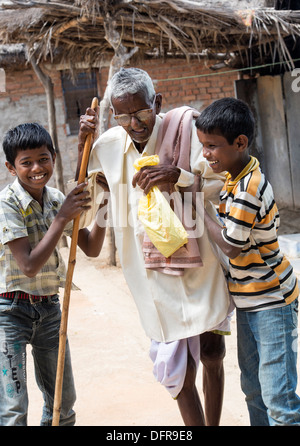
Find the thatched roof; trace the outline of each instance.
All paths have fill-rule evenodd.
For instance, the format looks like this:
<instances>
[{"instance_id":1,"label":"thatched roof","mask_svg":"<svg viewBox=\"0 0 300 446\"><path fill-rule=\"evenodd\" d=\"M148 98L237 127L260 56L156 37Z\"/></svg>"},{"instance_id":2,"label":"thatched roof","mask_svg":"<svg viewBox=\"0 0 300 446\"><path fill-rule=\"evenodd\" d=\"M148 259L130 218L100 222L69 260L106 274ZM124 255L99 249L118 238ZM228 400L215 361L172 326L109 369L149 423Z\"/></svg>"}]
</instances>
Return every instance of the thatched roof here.
<instances>
[{"instance_id":1,"label":"thatched roof","mask_svg":"<svg viewBox=\"0 0 300 446\"><path fill-rule=\"evenodd\" d=\"M293 40L300 37L300 11L279 11L272 8L259 8L239 10L237 6L240 2L235 2L235 9L230 9L231 2L222 2L178 0L41 0L12 0L12 2L4 4L0 13L0 44L8 44L23 43L27 45L30 52L34 52L39 60L62 62L73 65L77 62L84 62L90 65L99 63L105 57L111 57L120 46L129 49L137 48L136 57L199 57L204 55L224 59L226 63L240 67L249 66L250 58L252 64L262 62L268 56L272 61L276 57L280 60L288 61L292 67L290 54L285 43L286 36Z\"/></svg>"}]
</instances>

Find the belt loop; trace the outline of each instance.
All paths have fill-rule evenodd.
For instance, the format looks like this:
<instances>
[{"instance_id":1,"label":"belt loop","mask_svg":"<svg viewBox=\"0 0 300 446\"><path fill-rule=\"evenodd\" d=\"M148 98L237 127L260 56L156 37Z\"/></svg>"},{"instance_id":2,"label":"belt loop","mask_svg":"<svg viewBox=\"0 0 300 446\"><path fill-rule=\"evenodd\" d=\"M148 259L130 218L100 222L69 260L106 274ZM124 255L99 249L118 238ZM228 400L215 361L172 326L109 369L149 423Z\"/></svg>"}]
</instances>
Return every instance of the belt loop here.
<instances>
[{"instance_id":1,"label":"belt loop","mask_svg":"<svg viewBox=\"0 0 300 446\"><path fill-rule=\"evenodd\" d=\"M17 291L16 290L15 295L13 299L14 302L18 303L19 301L19 299L20 291Z\"/></svg>"},{"instance_id":2,"label":"belt loop","mask_svg":"<svg viewBox=\"0 0 300 446\"><path fill-rule=\"evenodd\" d=\"M33 300L32 295L29 294L29 300L32 305L39 302L42 302L42 298L43 297L39 296L39 299L35 300Z\"/></svg>"}]
</instances>

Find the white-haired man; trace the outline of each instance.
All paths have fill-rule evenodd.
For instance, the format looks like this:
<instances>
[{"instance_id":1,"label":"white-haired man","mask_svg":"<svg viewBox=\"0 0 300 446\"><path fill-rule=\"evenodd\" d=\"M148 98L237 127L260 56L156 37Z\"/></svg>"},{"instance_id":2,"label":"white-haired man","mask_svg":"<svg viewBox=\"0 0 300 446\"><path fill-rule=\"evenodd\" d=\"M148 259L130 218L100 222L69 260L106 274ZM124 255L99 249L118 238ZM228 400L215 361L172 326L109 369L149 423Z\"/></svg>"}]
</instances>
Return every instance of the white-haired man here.
<instances>
[{"instance_id":1,"label":"white-haired man","mask_svg":"<svg viewBox=\"0 0 300 446\"><path fill-rule=\"evenodd\" d=\"M218 425L221 415L224 381L223 359L225 354L224 332L228 332L228 316L231 304L223 271L216 248L208 238L205 228L203 234L187 243L195 244L191 250L184 248L183 260L175 255L173 259L162 259L160 265L148 263L144 249L145 234L137 215L137 203L142 191L146 194L155 185L161 188L170 188L174 191L189 191L195 186L204 193L206 208L215 219L215 209L210 200L217 200L224 179L223 175L215 175L202 155L202 149L197 137L194 121L197 112L186 107L174 110L176 115L161 115L162 96L155 92L151 78L145 71L135 68L122 69L109 82L111 105L117 125L101 135L94 143L88 168L89 182L94 184L94 198L97 194L96 175L100 172L104 175L109 187L116 246L125 278L136 303L142 325L151 342L150 355L154 364L154 374L177 401L185 425ZM98 115L89 108L80 121L79 146L79 160L84 142L88 133L94 133L98 123ZM161 164L142 168L137 174L133 165L141 156L159 154ZM200 359L203 365L203 387L206 409L203 411L195 382ZM181 137L182 141L181 147L175 147Z\"/></svg>"}]
</instances>

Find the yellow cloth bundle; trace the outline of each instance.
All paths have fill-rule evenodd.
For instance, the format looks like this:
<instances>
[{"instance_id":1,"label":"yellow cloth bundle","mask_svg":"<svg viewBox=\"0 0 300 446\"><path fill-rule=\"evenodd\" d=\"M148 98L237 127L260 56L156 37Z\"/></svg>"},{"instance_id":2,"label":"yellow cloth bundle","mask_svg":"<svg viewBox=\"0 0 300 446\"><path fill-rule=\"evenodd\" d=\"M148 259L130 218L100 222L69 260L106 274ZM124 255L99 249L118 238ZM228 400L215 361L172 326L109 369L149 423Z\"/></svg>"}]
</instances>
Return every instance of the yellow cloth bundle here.
<instances>
[{"instance_id":1,"label":"yellow cloth bundle","mask_svg":"<svg viewBox=\"0 0 300 446\"><path fill-rule=\"evenodd\" d=\"M163 256L167 258L170 256L188 241L188 235L180 220L171 208L168 202L157 186L154 186L147 195L144 195L140 198L138 208L138 218L142 223L149 238L155 247L160 251ZM158 155L153 155L151 156L144 156L135 161L134 166L138 172L143 166L151 166L159 164L159 159Z\"/></svg>"}]
</instances>

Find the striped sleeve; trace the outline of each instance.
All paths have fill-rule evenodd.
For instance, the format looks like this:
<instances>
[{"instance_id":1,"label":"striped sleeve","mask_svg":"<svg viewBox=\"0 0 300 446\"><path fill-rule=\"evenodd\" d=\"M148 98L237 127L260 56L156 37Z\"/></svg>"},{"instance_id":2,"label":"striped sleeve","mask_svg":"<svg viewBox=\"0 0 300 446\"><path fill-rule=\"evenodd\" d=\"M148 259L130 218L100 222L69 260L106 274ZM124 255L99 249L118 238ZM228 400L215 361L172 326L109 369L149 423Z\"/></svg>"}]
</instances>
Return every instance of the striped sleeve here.
<instances>
[{"instance_id":1,"label":"striped sleeve","mask_svg":"<svg viewBox=\"0 0 300 446\"><path fill-rule=\"evenodd\" d=\"M246 191L237 191L235 194L231 204L229 213L226 216L226 225L222 232L222 236L226 242L233 246L242 248L249 240L250 232L254 225L261 206L261 202L259 198Z\"/></svg>"}]
</instances>

